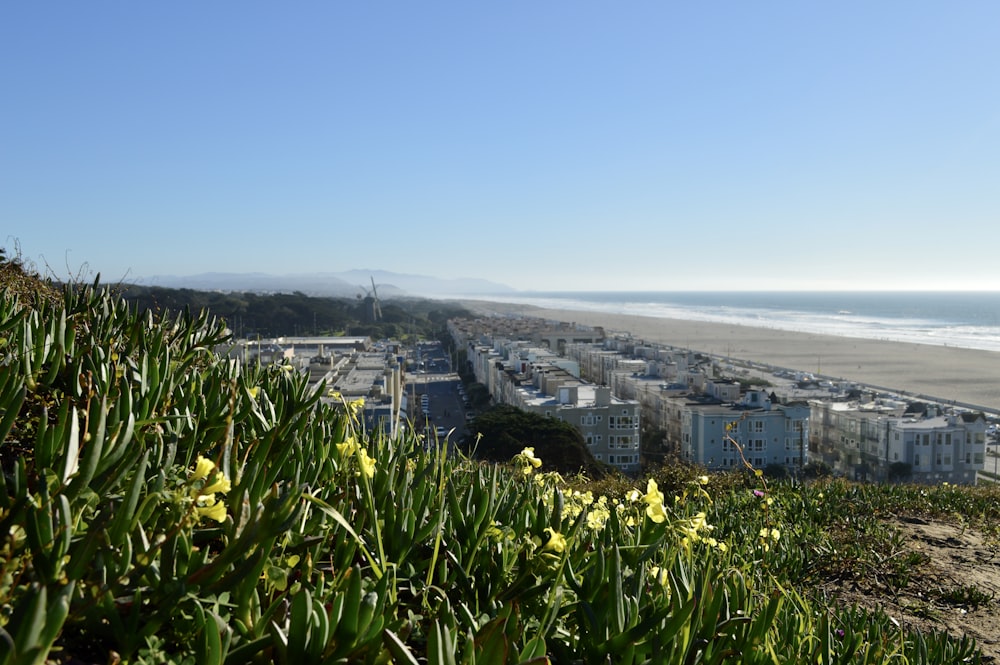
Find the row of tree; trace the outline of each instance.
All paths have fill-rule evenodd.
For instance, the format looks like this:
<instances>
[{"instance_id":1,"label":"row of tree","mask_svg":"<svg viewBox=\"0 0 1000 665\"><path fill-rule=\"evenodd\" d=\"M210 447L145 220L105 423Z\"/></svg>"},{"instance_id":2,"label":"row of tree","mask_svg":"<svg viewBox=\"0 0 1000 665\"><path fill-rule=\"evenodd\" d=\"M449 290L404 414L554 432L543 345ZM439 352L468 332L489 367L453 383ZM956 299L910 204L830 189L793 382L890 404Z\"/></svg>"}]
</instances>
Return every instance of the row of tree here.
<instances>
[{"instance_id":1,"label":"row of tree","mask_svg":"<svg viewBox=\"0 0 1000 665\"><path fill-rule=\"evenodd\" d=\"M315 297L300 292L265 294L246 292L220 292L121 284L118 288L122 297L140 311L151 310L158 312L190 310L196 312L205 309L224 320L237 337L271 337L297 335L367 335L377 339L392 338L401 340L438 337L450 317L469 315L461 306L446 302L417 298L395 299L380 303L380 317L372 321L370 306L363 301L349 298Z\"/></svg>"}]
</instances>

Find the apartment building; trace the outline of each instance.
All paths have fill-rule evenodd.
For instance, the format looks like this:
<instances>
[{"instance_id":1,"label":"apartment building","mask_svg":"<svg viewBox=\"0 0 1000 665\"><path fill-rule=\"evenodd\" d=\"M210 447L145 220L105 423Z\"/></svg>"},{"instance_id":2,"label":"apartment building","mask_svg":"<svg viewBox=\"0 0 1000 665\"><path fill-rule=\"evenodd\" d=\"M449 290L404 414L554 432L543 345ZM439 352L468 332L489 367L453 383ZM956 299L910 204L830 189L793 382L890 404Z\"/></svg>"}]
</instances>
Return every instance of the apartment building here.
<instances>
[{"instance_id":1,"label":"apartment building","mask_svg":"<svg viewBox=\"0 0 1000 665\"><path fill-rule=\"evenodd\" d=\"M773 404L764 391L748 391L738 403L725 403L706 395L699 398L687 398L680 405L680 449L682 457L693 463L700 464L711 470L726 470L750 466L756 469L764 469L770 466L782 466L792 472L799 471L809 460L809 440L808 436L810 409L808 404Z\"/></svg>"},{"instance_id":2,"label":"apartment building","mask_svg":"<svg viewBox=\"0 0 1000 665\"><path fill-rule=\"evenodd\" d=\"M901 480L933 484L948 482L954 484L975 484L978 471L983 469L985 461L987 420L982 413L942 413L938 407L924 404L910 405L889 400L875 400L868 402L829 403L816 401L811 403L812 417L816 424L815 439L823 459L838 472L856 480L879 481Z\"/></svg>"},{"instance_id":3,"label":"apartment building","mask_svg":"<svg viewBox=\"0 0 1000 665\"><path fill-rule=\"evenodd\" d=\"M574 425L581 433L595 459L613 466L626 473L637 473L640 468L639 446L640 410L638 401L615 398L608 386L598 386L581 379L578 364L574 361L554 355L546 348L533 347L525 342L495 339L493 345L469 344L467 354L477 380L487 386L493 399L499 403L512 405L524 410L555 418Z\"/></svg>"}]
</instances>

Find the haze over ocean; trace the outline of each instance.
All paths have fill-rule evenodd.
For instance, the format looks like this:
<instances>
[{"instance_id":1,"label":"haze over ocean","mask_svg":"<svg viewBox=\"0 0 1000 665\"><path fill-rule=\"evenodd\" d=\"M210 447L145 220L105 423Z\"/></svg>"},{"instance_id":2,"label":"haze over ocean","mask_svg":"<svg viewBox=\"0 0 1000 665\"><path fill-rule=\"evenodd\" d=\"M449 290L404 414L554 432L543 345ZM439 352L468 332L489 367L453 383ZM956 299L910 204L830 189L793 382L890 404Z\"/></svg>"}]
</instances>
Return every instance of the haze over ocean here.
<instances>
[{"instance_id":1,"label":"haze over ocean","mask_svg":"<svg viewBox=\"0 0 1000 665\"><path fill-rule=\"evenodd\" d=\"M586 311L735 325L854 338L916 343L1000 352L1000 292L827 292L526 292L510 295L491 295L486 298L495 302L518 303L549 309Z\"/></svg>"}]
</instances>

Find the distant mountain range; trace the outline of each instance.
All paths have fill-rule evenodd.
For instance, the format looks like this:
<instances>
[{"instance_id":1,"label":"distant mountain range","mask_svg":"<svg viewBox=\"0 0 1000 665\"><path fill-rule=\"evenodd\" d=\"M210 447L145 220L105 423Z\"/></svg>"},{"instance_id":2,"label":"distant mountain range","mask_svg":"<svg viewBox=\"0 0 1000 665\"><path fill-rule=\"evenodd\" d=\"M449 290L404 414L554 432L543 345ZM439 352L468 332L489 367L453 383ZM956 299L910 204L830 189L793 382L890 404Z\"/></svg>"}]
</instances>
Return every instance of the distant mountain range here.
<instances>
[{"instance_id":1,"label":"distant mountain range","mask_svg":"<svg viewBox=\"0 0 1000 665\"><path fill-rule=\"evenodd\" d=\"M515 292L516 290L506 285L482 279L442 279L423 275L403 274L380 270L364 270L359 269L340 272L309 273L276 275L257 272L251 273L206 273L185 276L171 275L157 275L135 280L140 285L211 291L226 291L272 293L285 293L300 292L311 296L352 297L369 294L373 278L380 299L399 297L489 295Z\"/></svg>"}]
</instances>

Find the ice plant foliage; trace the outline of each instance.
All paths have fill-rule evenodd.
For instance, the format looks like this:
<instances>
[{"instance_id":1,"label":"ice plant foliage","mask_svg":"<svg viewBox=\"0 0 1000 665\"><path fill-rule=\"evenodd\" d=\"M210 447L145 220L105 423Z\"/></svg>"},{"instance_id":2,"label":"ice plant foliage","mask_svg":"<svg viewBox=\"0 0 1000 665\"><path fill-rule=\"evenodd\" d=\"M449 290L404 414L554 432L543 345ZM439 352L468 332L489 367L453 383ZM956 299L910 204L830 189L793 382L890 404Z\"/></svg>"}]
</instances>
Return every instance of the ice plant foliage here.
<instances>
[{"instance_id":1,"label":"ice plant foliage","mask_svg":"<svg viewBox=\"0 0 1000 665\"><path fill-rule=\"evenodd\" d=\"M533 448L526 448L507 466L489 465L422 444L416 435L366 434L358 421L363 402L325 394L299 372L269 366L240 366L215 353L227 345L226 327L209 316L137 314L113 294L96 286L65 291L64 301L27 309L0 294L0 462L0 663L93 662L317 665L328 663L723 663L974 662L978 652L971 641L899 628L881 613L833 605L798 584L803 577L841 564L828 540L831 521L853 509L852 520L869 519L882 494L861 495L841 484L770 486L749 470L726 485L696 471L679 481L658 476L620 482L612 488L544 472ZM951 486L917 497L921 503L956 501ZM995 517L996 496L979 504L982 513ZM879 504L883 511L901 503L894 494Z\"/></svg>"}]
</instances>

